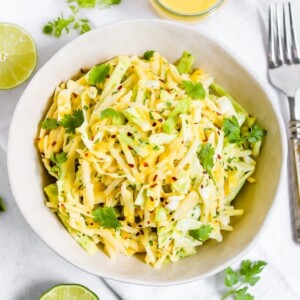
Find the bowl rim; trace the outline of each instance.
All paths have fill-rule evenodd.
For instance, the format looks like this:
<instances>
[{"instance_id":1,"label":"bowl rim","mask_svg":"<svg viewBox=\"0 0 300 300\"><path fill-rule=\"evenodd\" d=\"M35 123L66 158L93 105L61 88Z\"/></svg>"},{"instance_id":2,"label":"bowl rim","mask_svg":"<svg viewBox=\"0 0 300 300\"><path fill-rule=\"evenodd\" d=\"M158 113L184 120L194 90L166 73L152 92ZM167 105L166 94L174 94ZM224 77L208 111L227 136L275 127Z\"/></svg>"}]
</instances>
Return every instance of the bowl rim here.
<instances>
[{"instance_id":1,"label":"bowl rim","mask_svg":"<svg viewBox=\"0 0 300 300\"><path fill-rule=\"evenodd\" d=\"M275 206L278 202L279 191L281 190L286 172L287 148L287 138L283 118L278 108L271 102L272 97L268 87L256 72L252 69L248 63L237 54L229 48L220 40L202 30L193 28L187 25L168 20L146 19L132 19L128 20L114 22L86 33L82 36L79 36L66 44L53 55L36 73L23 92L14 111L9 130L8 140L7 157L8 175L11 188L15 201L21 213L32 229L43 242L51 249L62 258L74 266L91 274L115 281L126 283L139 285L163 287L189 283L209 277L223 270L228 266L233 264L242 258L254 245L262 234L274 211ZM153 282L145 280L131 279L126 280L116 275L108 275L100 271L96 273L88 267L77 261L70 260L65 253L60 253L49 244L44 239L38 232L30 219L26 217L26 213L24 214L21 205L19 205L19 193L14 186L15 171L13 169L13 163L14 157L12 156L14 127L17 122L17 118L32 86L38 81L43 70L48 68L57 57L62 55L70 49L73 45L77 41L85 38L96 31L102 32L111 27L129 24L136 24L137 26L141 23L154 23L167 24L171 26L180 28L203 36L210 41L220 46L222 50L240 64L245 71L250 75L255 83L260 87L271 107L278 124L281 142L282 157L280 167L280 174L278 180L278 184L274 198L263 222L257 233L245 248L232 258L227 260L222 264L201 275L195 276L188 278L169 281Z\"/></svg>"}]
</instances>

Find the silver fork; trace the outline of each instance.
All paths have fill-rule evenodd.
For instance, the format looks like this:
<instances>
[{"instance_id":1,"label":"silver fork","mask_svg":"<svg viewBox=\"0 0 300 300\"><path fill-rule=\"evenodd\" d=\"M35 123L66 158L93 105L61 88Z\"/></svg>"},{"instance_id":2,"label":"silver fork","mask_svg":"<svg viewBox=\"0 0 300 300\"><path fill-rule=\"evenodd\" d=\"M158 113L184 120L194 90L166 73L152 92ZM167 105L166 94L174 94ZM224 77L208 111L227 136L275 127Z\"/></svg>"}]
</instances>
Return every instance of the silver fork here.
<instances>
[{"instance_id":1,"label":"silver fork","mask_svg":"<svg viewBox=\"0 0 300 300\"><path fill-rule=\"evenodd\" d=\"M292 198L294 216L295 234L296 241L300 244L300 167L300 122L295 109L295 95L296 91L300 85L300 59L295 30L291 6L290 2L282 4L271 4L269 8L269 50L268 57L269 77L272 84L286 95L289 103L290 119L289 126L290 130L289 153L289 169L291 173L290 184L290 190Z\"/></svg>"}]
</instances>

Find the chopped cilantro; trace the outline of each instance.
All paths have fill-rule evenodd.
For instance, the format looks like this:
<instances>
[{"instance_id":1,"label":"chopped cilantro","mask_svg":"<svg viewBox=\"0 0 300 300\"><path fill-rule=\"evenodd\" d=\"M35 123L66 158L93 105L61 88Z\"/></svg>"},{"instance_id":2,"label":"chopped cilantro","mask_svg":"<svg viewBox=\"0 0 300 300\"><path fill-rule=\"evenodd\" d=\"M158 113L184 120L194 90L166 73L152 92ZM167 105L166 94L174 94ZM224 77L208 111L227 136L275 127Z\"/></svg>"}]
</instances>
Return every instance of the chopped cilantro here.
<instances>
[{"instance_id":1,"label":"chopped cilantro","mask_svg":"<svg viewBox=\"0 0 300 300\"><path fill-rule=\"evenodd\" d=\"M104 81L109 73L110 71L110 65L106 64L95 65L87 74L88 78L88 83L91 85L95 85Z\"/></svg>"},{"instance_id":2,"label":"chopped cilantro","mask_svg":"<svg viewBox=\"0 0 300 300\"><path fill-rule=\"evenodd\" d=\"M183 81L182 84L185 91L187 95L193 99L205 99L206 95L206 92L203 86L200 82L187 81Z\"/></svg>"},{"instance_id":3,"label":"chopped cilantro","mask_svg":"<svg viewBox=\"0 0 300 300\"><path fill-rule=\"evenodd\" d=\"M149 61L153 56L155 51L151 50L147 51L146 51L143 56L144 59Z\"/></svg>"},{"instance_id":4,"label":"chopped cilantro","mask_svg":"<svg viewBox=\"0 0 300 300\"><path fill-rule=\"evenodd\" d=\"M213 229L210 225L202 225L199 229L191 230L190 229L189 234L195 239L204 242L209 239L209 236Z\"/></svg>"},{"instance_id":5,"label":"chopped cilantro","mask_svg":"<svg viewBox=\"0 0 300 300\"><path fill-rule=\"evenodd\" d=\"M104 7L109 7L109 6L118 4L122 1L120 0L68 0L69 3L74 2L76 2L79 7L82 8L87 8Z\"/></svg>"},{"instance_id":6,"label":"chopped cilantro","mask_svg":"<svg viewBox=\"0 0 300 300\"><path fill-rule=\"evenodd\" d=\"M258 276L263 270L267 263L263 261L252 262L249 260L242 261L241 266L239 270L235 271L229 266L225 271L225 276L224 283L227 287L231 288L220 300L224 300L229 297L234 295L236 300L254 300L254 296L248 293L248 288L255 285L260 279L260 276Z\"/></svg>"},{"instance_id":7,"label":"chopped cilantro","mask_svg":"<svg viewBox=\"0 0 300 300\"><path fill-rule=\"evenodd\" d=\"M67 160L67 153L63 152L59 153L61 154L52 154L51 158L50 156L50 161L55 165L51 168L50 172L55 174L56 173L59 179L61 177L62 171L61 167L63 163L65 163Z\"/></svg>"},{"instance_id":8,"label":"chopped cilantro","mask_svg":"<svg viewBox=\"0 0 300 300\"><path fill-rule=\"evenodd\" d=\"M71 24L74 23L75 19L73 15L69 16L71 17L66 18L62 17L64 16L58 17L52 21L48 22L43 28L43 33L49 35L53 35L58 38L59 37L62 35L63 31L67 32L65 33L69 33Z\"/></svg>"},{"instance_id":9,"label":"chopped cilantro","mask_svg":"<svg viewBox=\"0 0 300 300\"><path fill-rule=\"evenodd\" d=\"M198 157L203 167L207 172L210 176L212 179L213 177L211 172L214 165L214 163L213 158L215 153L214 149L210 143L207 143L203 145L198 153Z\"/></svg>"},{"instance_id":10,"label":"chopped cilantro","mask_svg":"<svg viewBox=\"0 0 300 300\"><path fill-rule=\"evenodd\" d=\"M263 139L263 138L266 134L266 130L261 128L259 125L256 124L251 127L250 132L247 138L249 142L250 143L254 143L259 141Z\"/></svg>"},{"instance_id":11,"label":"chopped cilantro","mask_svg":"<svg viewBox=\"0 0 300 300\"><path fill-rule=\"evenodd\" d=\"M74 115L69 114L65 115L63 119L58 122L59 125L63 126L66 130L67 133L75 133L75 129L81 126L84 121L83 111L81 110L75 110L73 114Z\"/></svg>"},{"instance_id":12,"label":"chopped cilantro","mask_svg":"<svg viewBox=\"0 0 300 300\"><path fill-rule=\"evenodd\" d=\"M72 13L69 17L65 18L63 16L55 18L53 21L49 21L43 28L43 33L48 35L52 35L58 38L62 35L63 32L69 33L71 29L77 30L80 34L84 34L86 32L92 30L88 19L84 19L78 18L78 13L80 8L96 8L94 7L102 8L106 8L112 5L120 4L121 0L68 0L68 3L76 3L76 6L70 4L69 7L72 11Z\"/></svg>"},{"instance_id":13,"label":"chopped cilantro","mask_svg":"<svg viewBox=\"0 0 300 300\"><path fill-rule=\"evenodd\" d=\"M41 127L44 129L56 129L58 127L58 123L56 119L52 118L46 118L42 123Z\"/></svg>"},{"instance_id":14,"label":"chopped cilantro","mask_svg":"<svg viewBox=\"0 0 300 300\"><path fill-rule=\"evenodd\" d=\"M5 212L5 209L6 211L5 205L2 198L0 196L0 212Z\"/></svg>"},{"instance_id":15,"label":"chopped cilantro","mask_svg":"<svg viewBox=\"0 0 300 300\"><path fill-rule=\"evenodd\" d=\"M254 143L258 141L262 140L266 133L266 130L262 129L259 125L255 124L250 129L250 133L247 135L243 137L241 133L241 130L237 119L234 115L231 119L225 118L223 122L223 128L225 135L225 137L228 137L228 141L231 143L242 143L247 140L248 140L249 143Z\"/></svg>"},{"instance_id":16,"label":"chopped cilantro","mask_svg":"<svg viewBox=\"0 0 300 300\"><path fill-rule=\"evenodd\" d=\"M110 207L106 206L102 208L99 208L93 211L92 214L94 218L94 221L99 223L100 225L101 226L105 228L112 228L117 229L121 227L122 226L118 219L117 218L116 213L113 207Z\"/></svg>"},{"instance_id":17,"label":"chopped cilantro","mask_svg":"<svg viewBox=\"0 0 300 300\"><path fill-rule=\"evenodd\" d=\"M227 136L230 143L240 143L243 141L241 137L241 133L239 124L237 119L234 115L231 119L225 118L223 122L223 130L225 134L225 138Z\"/></svg>"}]
</instances>

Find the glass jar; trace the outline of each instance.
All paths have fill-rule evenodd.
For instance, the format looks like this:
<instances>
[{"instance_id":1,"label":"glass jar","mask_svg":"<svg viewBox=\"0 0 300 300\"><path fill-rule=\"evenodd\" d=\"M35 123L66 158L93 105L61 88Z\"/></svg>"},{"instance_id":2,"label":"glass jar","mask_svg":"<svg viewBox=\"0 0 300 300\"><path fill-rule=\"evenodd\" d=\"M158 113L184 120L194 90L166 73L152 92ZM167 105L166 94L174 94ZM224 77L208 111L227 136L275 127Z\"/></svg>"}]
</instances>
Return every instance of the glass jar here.
<instances>
[{"instance_id":1,"label":"glass jar","mask_svg":"<svg viewBox=\"0 0 300 300\"><path fill-rule=\"evenodd\" d=\"M158 14L162 15L162 16L180 21L191 22L197 22L211 14L225 2L225 0L202 0L202 2L199 0L149 0L153 7L157 10ZM198 2L197 4L193 6L193 1Z\"/></svg>"}]
</instances>

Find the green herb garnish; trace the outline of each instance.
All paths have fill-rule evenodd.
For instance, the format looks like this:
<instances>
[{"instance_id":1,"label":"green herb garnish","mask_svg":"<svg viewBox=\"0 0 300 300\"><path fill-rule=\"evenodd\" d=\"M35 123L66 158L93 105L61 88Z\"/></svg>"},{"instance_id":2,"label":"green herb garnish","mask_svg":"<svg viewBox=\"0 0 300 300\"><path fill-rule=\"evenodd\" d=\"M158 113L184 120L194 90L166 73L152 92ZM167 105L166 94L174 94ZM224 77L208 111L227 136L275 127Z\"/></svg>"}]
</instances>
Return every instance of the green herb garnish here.
<instances>
[{"instance_id":1,"label":"green herb garnish","mask_svg":"<svg viewBox=\"0 0 300 300\"><path fill-rule=\"evenodd\" d=\"M57 38L61 36L63 32L69 33L71 29L75 29L76 30L81 34L82 34L90 30L91 30L90 24L88 19L84 19L78 18L78 8L73 6L70 6L71 11L72 9L72 13L69 17L65 18L63 17L65 16L58 17L52 21L48 22L44 27L43 29L43 33L57 37Z\"/></svg>"},{"instance_id":2,"label":"green herb garnish","mask_svg":"<svg viewBox=\"0 0 300 300\"><path fill-rule=\"evenodd\" d=\"M110 71L110 65L108 64L102 64L95 66L87 73L88 79L88 83L91 85L95 85L104 81L109 73Z\"/></svg>"},{"instance_id":3,"label":"green herb garnish","mask_svg":"<svg viewBox=\"0 0 300 300\"><path fill-rule=\"evenodd\" d=\"M75 129L81 126L84 121L83 111L81 110L75 110L73 114L74 115L69 114L65 115L63 119L58 122L59 125L63 126L66 130L67 133L75 133Z\"/></svg>"},{"instance_id":4,"label":"green herb garnish","mask_svg":"<svg viewBox=\"0 0 300 300\"><path fill-rule=\"evenodd\" d=\"M225 277L224 282L226 286L231 289L220 299L225 300L230 296L234 296L235 300L253 300L254 296L248 293L248 288L255 285L260 279L260 276L258 276L263 270L267 263L263 261L252 262L249 260L245 260L241 262L241 266L239 270L235 271L229 266L225 271Z\"/></svg>"},{"instance_id":5,"label":"green herb garnish","mask_svg":"<svg viewBox=\"0 0 300 300\"><path fill-rule=\"evenodd\" d=\"M187 81L183 81L182 84L185 91L187 95L193 99L205 99L206 95L206 92L203 86L200 82Z\"/></svg>"},{"instance_id":6,"label":"green herb garnish","mask_svg":"<svg viewBox=\"0 0 300 300\"><path fill-rule=\"evenodd\" d=\"M117 218L115 210L111 207L106 206L102 208L99 208L93 211L92 214L94 218L94 221L99 223L103 228L110 228L117 229L121 227L122 226L121 224Z\"/></svg>"},{"instance_id":7,"label":"green herb garnish","mask_svg":"<svg viewBox=\"0 0 300 300\"><path fill-rule=\"evenodd\" d=\"M225 138L227 136L230 143L239 143L243 141L241 137L241 133L240 126L236 117L234 115L231 119L225 118L223 122L223 130L225 134Z\"/></svg>"},{"instance_id":8,"label":"green herb garnish","mask_svg":"<svg viewBox=\"0 0 300 300\"><path fill-rule=\"evenodd\" d=\"M155 51L151 50L147 51L146 51L143 56L144 59L149 61L153 56Z\"/></svg>"},{"instance_id":9,"label":"green herb garnish","mask_svg":"<svg viewBox=\"0 0 300 300\"><path fill-rule=\"evenodd\" d=\"M190 236L191 236L195 239L204 242L209 239L209 236L213 229L210 225L202 225L199 229L191 230L189 232Z\"/></svg>"},{"instance_id":10,"label":"green herb garnish","mask_svg":"<svg viewBox=\"0 0 300 300\"><path fill-rule=\"evenodd\" d=\"M247 138L249 142L250 143L254 143L259 141L263 139L263 138L266 134L266 130L261 128L259 125L255 124L250 128L250 132Z\"/></svg>"},{"instance_id":11,"label":"green herb garnish","mask_svg":"<svg viewBox=\"0 0 300 300\"><path fill-rule=\"evenodd\" d=\"M64 164L67 160L67 153L63 152L59 153L61 154L52 154L52 157L51 155L50 160L54 165L50 170L50 172L58 175L58 178L60 178L62 174L62 169L61 169L63 162Z\"/></svg>"},{"instance_id":12,"label":"green herb garnish","mask_svg":"<svg viewBox=\"0 0 300 300\"><path fill-rule=\"evenodd\" d=\"M213 160L215 152L213 146L209 143L207 143L203 145L198 153L198 157L204 169L205 169L212 179L213 179L212 173L212 169L214 165L214 161Z\"/></svg>"},{"instance_id":13,"label":"green herb garnish","mask_svg":"<svg viewBox=\"0 0 300 300\"><path fill-rule=\"evenodd\" d=\"M231 143L237 143L241 144L245 141L247 141L250 143L254 143L259 141L262 140L266 133L266 130L262 129L259 125L255 124L250 128L250 132L246 136L242 136L240 126L236 117L234 116L233 115L231 119L225 118L223 122L223 130L225 134L225 137L228 137L228 141Z\"/></svg>"},{"instance_id":14,"label":"green herb garnish","mask_svg":"<svg viewBox=\"0 0 300 300\"><path fill-rule=\"evenodd\" d=\"M94 7L104 8L109 7L109 6L118 4L122 1L120 0L68 0L69 3L74 3L74 2L81 8L96 8Z\"/></svg>"}]
</instances>

